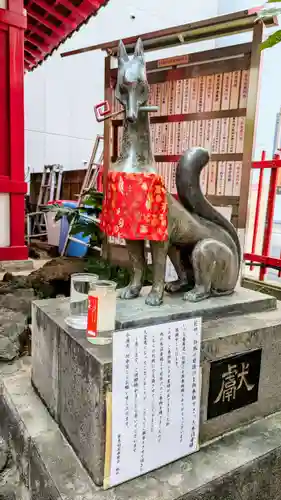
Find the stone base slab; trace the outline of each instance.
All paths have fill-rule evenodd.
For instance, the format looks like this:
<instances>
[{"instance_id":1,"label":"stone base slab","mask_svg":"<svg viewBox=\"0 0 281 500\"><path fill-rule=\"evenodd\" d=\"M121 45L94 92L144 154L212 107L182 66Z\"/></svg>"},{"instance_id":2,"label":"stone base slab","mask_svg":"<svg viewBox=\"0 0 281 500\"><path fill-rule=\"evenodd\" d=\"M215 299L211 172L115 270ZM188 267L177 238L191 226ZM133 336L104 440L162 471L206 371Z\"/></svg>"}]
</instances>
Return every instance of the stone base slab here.
<instances>
[{"instance_id":1,"label":"stone base slab","mask_svg":"<svg viewBox=\"0 0 281 500\"><path fill-rule=\"evenodd\" d=\"M211 298L200 302L194 303L183 300L183 294L165 294L163 304L159 307L153 307L145 304L145 297L151 288L145 287L142 292L141 296L132 300L123 300L119 299L117 303L116 329L134 328L173 321L185 319L198 316L202 317L204 321L219 318L237 315L242 315L276 309L276 298L267 295L240 287L237 287L233 295L223 297Z\"/></svg>"},{"instance_id":2,"label":"stone base slab","mask_svg":"<svg viewBox=\"0 0 281 500\"><path fill-rule=\"evenodd\" d=\"M26 259L28 260L19 260L1 261L0 264L0 272L12 272L10 273L25 271L32 271L34 268L34 264L32 260L30 259Z\"/></svg>"},{"instance_id":3,"label":"stone base slab","mask_svg":"<svg viewBox=\"0 0 281 500\"><path fill-rule=\"evenodd\" d=\"M57 422L91 476L98 485L103 484L103 473L105 449L105 393L111 389L112 361L112 345L95 346L87 342L85 332L67 328L64 320L69 312L68 300L63 299L36 301L33 306L32 345L32 381L38 393ZM226 432L234 430L240 426L281 410L281 373L275 368L281 366L281 306L274 310L245 315L227 317L203 322L201 353L202 381L200 427L200 440L201 444L218 437ZM262 348L258 401L230 412L208 420L207 415L211 362ZM260 302L263 295L256 294Z\"/></svg>"},{"instance_id":4,"label":"stone base slab","mask_svg":"<svg viewBox=\"0 0 281 500\"><path fill-rule=\"evenodd\" d=\"M24 496L17 496L18 500L28 499L33 500L113 500L125 500L129 499L140 500L147 498L151 500L233 500L279 500L281 487L281 414L277 413L251 424L205 446L198 452L144 476L107 491L102 490L95 486L43 404L34 392L30 382L30 368L26 362L19 361L13 365L5 366L5 373L1 373L0 414L0 434L8 441L21 478Z\"/></svg>"}]
</instances>

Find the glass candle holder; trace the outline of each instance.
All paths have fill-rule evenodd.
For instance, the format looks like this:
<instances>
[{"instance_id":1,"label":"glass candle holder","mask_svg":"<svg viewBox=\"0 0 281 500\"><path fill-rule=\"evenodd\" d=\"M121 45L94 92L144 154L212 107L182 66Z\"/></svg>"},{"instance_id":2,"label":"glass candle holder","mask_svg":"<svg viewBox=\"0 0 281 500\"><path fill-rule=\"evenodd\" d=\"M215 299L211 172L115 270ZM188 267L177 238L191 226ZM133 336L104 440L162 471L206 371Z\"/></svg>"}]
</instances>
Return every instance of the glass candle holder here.
<instances>
[{"instance_id":1,"label":"glass candle holder","mask_svg":"<svg viewBox=\"0 0 281 500\"><path fill-rule=\"evenodd\" d=\"M65 321L67 325L73 328L78 329L82 329L87 330L88 300L89 290L98 279L98 275L85 273L76 273L71 276L70 306L70 316L67 317Z\"/></svg>"},{"instance_id":2,"label":"glass candle holder","mask_svg":"<svg viewBox=\"0 0 281 500\"><path fill-rule=\"evenodd\" d=\"M91 284L89 292L88 303L88 315L87 338L91 343L98 344L104 344L112 342L112 332L115 328L116 312L116 300L117 296L116 289L117 284L112 281L102 280L98 280Z\"/></svg>"}]
</instances>

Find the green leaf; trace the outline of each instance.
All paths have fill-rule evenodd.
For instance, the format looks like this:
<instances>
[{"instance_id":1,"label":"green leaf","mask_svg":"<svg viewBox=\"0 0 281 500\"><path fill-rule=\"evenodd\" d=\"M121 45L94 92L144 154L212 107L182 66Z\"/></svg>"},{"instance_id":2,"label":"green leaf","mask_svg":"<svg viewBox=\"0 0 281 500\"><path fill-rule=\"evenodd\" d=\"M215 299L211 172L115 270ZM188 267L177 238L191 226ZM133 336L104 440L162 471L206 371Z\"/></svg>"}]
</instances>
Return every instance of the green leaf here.
<instances>
[{"instance_id":1,"label":"green leaf","mask_svg":"<svg viewBox=\"0 0 281 500\"><path fill-rule=\"evenodd\" d=\"M280 2L281 4L281 0L268 0L267 4L268 3L276 3Z\"/></svg>"},{"instance_id":2,"label":"green leaf","mask_svg":"<svg viewBox=\"0 0 281 500\"><path fill-rule=\"evenodd\" d=\"M102 208L103 194L91 189L83 201L83 205L78 208L62 207L61 205L55 204L50 207L46 207L46 211L51 210L56 212L55 216L55 220L58 221L64 217L66 217L69 223L72 223L71 232L72 235L82 233L84 237L90 236L92 246L101 246L103 235L98 225L95 221L91 220L91 216L98 218ZM84 217L87 214L89 218ZM110 274L106 277L110 278Z\"/></svg>"},{"instance_id":3,"label":"green leaf","mask_svg":"<svg viewBox=\"0 0 281 500\"><path fill-rule=\"evenodd\" d=\"M103 197L103 193L100 193L92 189L91 189L87 195L84 200L84 205L101 205L102 203Z\"/></svg>"},{"instance_id":4,"label":"green leaf","mask_svg":"<svg viewBox=\"0 0 281 500\"><path fill-rule=\"evenodd\" d=\"M72 221L71 220L77 215L77 209L68 208L59 206L58 207L54 206L53 207L51 210L56 212L55 219L55 221L58 221L63 218L62 217L66 216L68 220ZM54 207L54 211L53 209Z\"/></svg>"},{"instance_id":5,"label":"green leaf","mask_svg":"<svg viewBox=\"0 0 281 500\"><path fill-rule=\"evenodd\" d=\"M267 38L264 42L262 42L260 46L261 50L272 47L281 42L281 30L278 30Z\"/></svg>"},{"instance_id":6,"label":"green leaf","mask_svg":"<svg viewBox=\"0 0 281 500\"><path fill-rule=\"evenodd\" d=\"M277 8L272 8L264 9L259 12L257 16L258 19L263 19L274 16L277 16L281 14L281 7Z\"/></svg>"}]
</instances>

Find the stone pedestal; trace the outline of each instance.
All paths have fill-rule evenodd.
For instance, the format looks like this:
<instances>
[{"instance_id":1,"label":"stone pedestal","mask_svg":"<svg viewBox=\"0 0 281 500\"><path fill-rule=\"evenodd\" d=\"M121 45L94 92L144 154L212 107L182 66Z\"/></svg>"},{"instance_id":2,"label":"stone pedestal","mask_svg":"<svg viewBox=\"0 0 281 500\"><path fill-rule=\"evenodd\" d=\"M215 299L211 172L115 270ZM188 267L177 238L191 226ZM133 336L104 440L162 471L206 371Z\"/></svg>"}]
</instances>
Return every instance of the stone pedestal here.
<instances>
[{"instance_id":1,"label":"stone pedestal","mask_svg":"<svg viewBox=\"0 0 281 500\"><path fill-rule=\"evenodd\" d=\"M277 413L253 423L201 448L200 451L157 470L107 491L98 488L93 482L61 432L57 424L50 416L45 406L36 395L30 383L30 370L25 357L14 364L0 366L0 433L9 444L11 457L17 467L19 482L15 496L16 500L113 500L164 500L279 500L281 487L281 413ZM14 483L16 488L17 477L13 475Z\"/></svg>"},{"instance_id":2,"label":"stone pedestal","mask_svg":"<svg viewBox=\"0 0 281 500\"><path fill-rule=\"evenodd\" d=\"M202 381L200 438L201 444L257 419L281 410L281 395L280 391L281 373L275 368L281 365L281 308L276 306L276 299L259 293L239 288L233 296L210 300L194 305L184 302L181 297L165 297L165 304L159 308L145 306L144 297L128 302L118 300L117 313L117 325L121 328L132 327L171 321L196 316L203 316L203 327L201 353ZM68 315L69 307L67 298L34 302L33 309L32 381L35 388L96 484L101 486L103 479L105 444L105 394L111 383L112 357L112 345L94 346L85 339L85 332L73 330L65 325L64 319ZM257 388L256 401L252 403L246 402L244 406L218 415L210 414L209 394L210 376L210 368L215 361L239 355L247 354L253 351L260 360L260 376Z\"/></svg>"}]
</instances>

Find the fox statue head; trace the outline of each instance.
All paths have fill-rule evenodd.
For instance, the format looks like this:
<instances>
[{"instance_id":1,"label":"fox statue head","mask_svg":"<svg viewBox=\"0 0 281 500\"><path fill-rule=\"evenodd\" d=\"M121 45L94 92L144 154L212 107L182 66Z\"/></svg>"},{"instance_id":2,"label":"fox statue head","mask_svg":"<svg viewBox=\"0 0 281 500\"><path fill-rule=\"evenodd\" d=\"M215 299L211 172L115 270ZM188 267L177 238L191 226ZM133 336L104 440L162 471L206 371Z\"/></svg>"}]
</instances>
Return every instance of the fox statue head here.
<instances>
[{"instance_id":1,"label":"fox statue head","mask_svg":"<svg viewBox=\"0 0 281 500\"><path fill-rule=\"evenodd\" d=\"M134 54L132 58L129 58L122 40L119 44L118 57L118 74L115 94L117 99L124 107L126 120L134 124L138 118L139 108L148 102L149 88L147 80L143 46L141 39L138 39L135 48Z\"/></svg>"}]
</instances>

